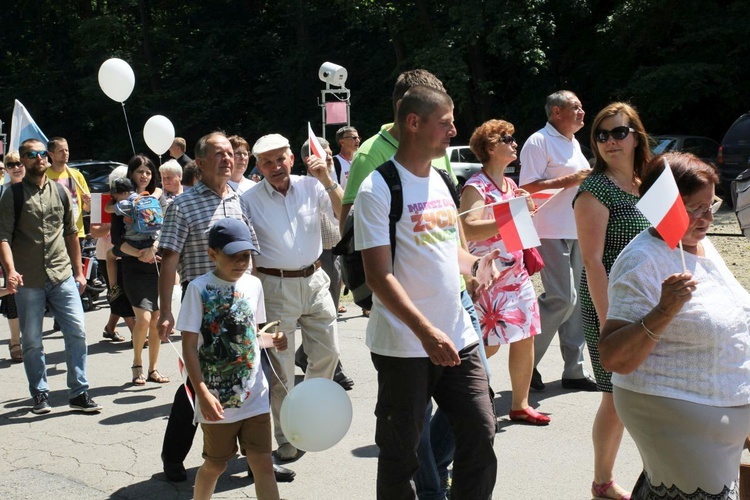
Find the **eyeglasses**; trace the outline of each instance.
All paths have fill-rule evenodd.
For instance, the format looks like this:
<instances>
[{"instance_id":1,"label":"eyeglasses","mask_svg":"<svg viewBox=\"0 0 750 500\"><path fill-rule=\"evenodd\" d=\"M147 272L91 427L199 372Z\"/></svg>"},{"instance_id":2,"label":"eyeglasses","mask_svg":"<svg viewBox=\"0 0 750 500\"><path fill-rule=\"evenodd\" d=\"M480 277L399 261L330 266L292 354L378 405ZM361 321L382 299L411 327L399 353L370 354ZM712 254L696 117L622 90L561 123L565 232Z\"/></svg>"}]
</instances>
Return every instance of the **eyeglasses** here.
<instances>
[{"instance_id":1,"label":"eyeglasses","mask_svg":"<svg viewBox=\"0 0 750 500\"><path fill-rule=\"evenodd\" d=\"M234 157L238 157L247 158L249 157L249 153L247 152L235 152L234 155Z\"/></svg>"},{"instance_id":2,"label":"eyeglasses","mask_svg":"<svg viewBox=\"0 0 750 500\"><path fill-rule=\"evenodd\" d=\"M614 127L612 130L607 130L599 129L595 131L594 135L594 139L598 142L602 143L606 143L610 136L615 140L619 141L624 139L631 133L635 133L635 130L633 128L625 126Z\"/></svg>"},{"instance_id":3,"label":"eyeglasses","mask_svg":"<svg viewBox=\"0 0 750 500\"><path fill-rule=\"evenodd\" d=\"M352 139L359 142L360 138L359 136L344 136L343 139Z\"/></svg>"},{"instance_id":4,"label":"eyeglasses","mask_svg":"<svg viewBox=\"0 0 750 500\"><path fill-rule=\"evenodd\" d=\"M47 157L47 151L43 150L41 151L29 151L24 154L24 156L28 159L37 159L35 158L40 157L44 158Z\"/></svg>"},{"instance_id":5,"label":"eyeglasses","mask_svg":"<svg viewBox=\"0 0 750 500\"><path fill-rule=\"evenodd\" d=\"M501 136L500 141L505 144L510 144L517 141L515 139L512 135L506 135L502 137Z\"/></svg>"},{"instance_id":6,"label":"eyeglasses","mask_svg":"<svg viewBox=\"0 0 750 500\"><path fill-rule=\"evenodd\" d=\"M6 169L10 170L11 169L15 168L19 168L23 166L22 163L18 162L10 162L6 163Z\"/></svg>"},{"instance_id":7,"label":"eyeglasses","mask_svg":"<svg viewBox=\"0 0 750 500\"><path fill-rule=\"evenodd\" d=\"M715 214L717 213L722 204L722 200L715 198L713 203L707 207L700 207L696 209L692 210L685 210L689 215L696 219L706 216L710 213Z\"/></svg>"}]
</instances>

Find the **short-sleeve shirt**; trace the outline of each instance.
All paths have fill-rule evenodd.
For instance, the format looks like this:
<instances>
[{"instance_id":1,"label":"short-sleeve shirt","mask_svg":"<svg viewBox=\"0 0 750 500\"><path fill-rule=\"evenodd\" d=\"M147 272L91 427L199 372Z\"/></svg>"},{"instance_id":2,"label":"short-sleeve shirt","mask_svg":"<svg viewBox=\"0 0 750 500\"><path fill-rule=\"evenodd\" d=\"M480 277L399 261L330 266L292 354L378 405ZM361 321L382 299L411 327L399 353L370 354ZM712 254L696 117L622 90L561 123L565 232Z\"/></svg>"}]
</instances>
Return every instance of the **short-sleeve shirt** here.
<instances>
[{"instance_id":1,"label":"short-sleeve shirt","mask_svg":"<svg viewBox=\"0 0 750 500\"><path fill-rule=\"evenodd\" d=\"M545 127L530 136L521 149L521 169L519 183L520 187L539 180L556 179L583 170L589 169L590 165L581 151L580 145L575 137L571 140L558 132L551 123L547 123ZM572 185L556 195L535 214L533 220L539 237L545 239L578 239L572 202L578 188Z\"/></svg>"},{"instance_id":2,"label":"short-sleeve shirt","mask_svg":"<svg viewBox=\"0 0 750 500\"><path fill-rule=\"evenodd\" d=\"M461 305L460 297L458 257L459 240L456 207L448 188L438 172L431 168L429 177L415 176L394 160L403 188L403 215L396 225L396 245L394 274L414 305L438 328L449 336L458 350L477 342L477 336L468 314ZM359 250L390 245L389 222L391 192L380 174L376 170L363 182L354 204L355 248ZM366 343L372 352L380 355L403 358L428 356L414 332L383 305L378 295L373 294L373 306L366 332Z\"/></svg>"},{"instance_id":3,"label":"short-sleeve shirt","mask_svg":"<svg viewBox=\"0 0 750 500\"><path fill-rule=\"evenodd\" d=\"M203 380L209 390L220 402L224 411L224 419L218 422L207 422L200 411L199 405L195 404L195 421L202 423L231 423L269 412L268 385L261 368L261 353L257 336L257 324L266 321L262 285L256 277L246 274L235 282L222 280L212 272L197 278L188 285L176 325L186 335L198 335L197 349Z\"/></svg>"},{"instance_id":4,"label":"short-sleeve shirt","mask_svg":"<svg viewBox=\"0 0 750 500\"><path fill-rule=\"evenodd\" d=\"M15 226L13 193L11 188L5 189L0 202L0 241L9 242L13 254L16 271L24 277L24 286L31 288L42 288L48 280L53 285L68 279L72 275L71 261L65 243L65 237L78 232L72 210L66 211L58 189L50 180L45 178L41 188L26 177L22 181L24 202L17 226Z\"/></svg>"},{"instance_id":5,"label":"short-sleeve shirt","mask_svg":"<svg viewBox=\"0 0 750 500\"><path fill-rule=\"evenodd\" d=\"M85 237L83 221L83 208L82 194L90 194L89 188L81 172L76 169L66 167L63 171L58 173L50 167L44 172L48 178L59 183L68 190L71 201L71 207L73 211L78 231L79 238Z\"/></svg>"},{"instance_id":6,"label":"short-sleeve shirt","mask_svg":"<svg viewBox=\"0 0 750 500\"><path fill-rule=\"evenodd\" d=\"M684 252L686 268L698 283L690 299L662 332L661 339L641 365L629 374L612 374L613 385L635 392L715 406L738 406L750 403L750 295L734 277L708 238L701 240L705 253L703 257ZM662 282L670 275L683 272L679 246L672 250L660 239L644 230L625 247L613 265L609 277L609 309L606 318L637 323L659 302Z\"/></svg>"},{"instance_id":7,"label":"short-sleeve shirt","mask_svg":"<svg viewBox=\"0 0 750 500\"><path fill-rule=\"evenodd\" d=\"M334 158L338 159L340 167L340 175L337 176L337 182L341 185L342 189L346 188L350 170L351 162L345 158L341 154L337 154Z\"/></svg>"},{"instance_id":8,"label":"short-sleeve shirt","mask_svg":"<svg viewBox=\"0 0 750 500\"><path fill-rule=\"evenodd\" d=\"M179 254L178 273L183 281L190 281L213 270L215 265L208 255L208 232L211 225L218 220L225 218L235 218L244 221L249 227L255 248L252 253L256 255L260 252L257 239L249 214L246 214L239 196L231 188L222 196L210 189L199 180L191 189L176 197L166 210L159 242L159 248L173 251Z\"/></svg>"},{"instance_id":9,"label":"short-sleeve shirt","mask_svg":"<svg viewBox=\"0 0 750 500\"><path fill-rule=\"evenodd\" d=\"M256 259L256 266L288 270L298 270L309 266L317 260L322 252L321 223L321 213L333 220L334 214L329 196L321 184L315 177L290 175L290 185L286 194L282 194L274 189L266 178L243 194L242 198L248 205L255 229L262 247L262 253Z\"/></svg>"}]
</instances>

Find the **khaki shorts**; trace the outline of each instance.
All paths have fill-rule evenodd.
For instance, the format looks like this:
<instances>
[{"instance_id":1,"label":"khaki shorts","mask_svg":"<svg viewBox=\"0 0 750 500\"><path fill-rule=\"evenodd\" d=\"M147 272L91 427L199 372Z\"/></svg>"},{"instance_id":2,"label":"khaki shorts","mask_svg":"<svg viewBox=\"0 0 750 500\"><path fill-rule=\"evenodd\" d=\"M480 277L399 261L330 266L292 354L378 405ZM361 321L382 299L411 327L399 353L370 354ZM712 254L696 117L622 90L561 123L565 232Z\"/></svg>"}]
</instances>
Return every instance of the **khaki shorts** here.
<instances>
[{"instance_id":1,"label":"khaki shorts","mask_svg":"<svg viewBox=\"0 0 750 500\"><path fill-rule=\"evenodd\" d=\"M223 424L201 424L204 440L203 459L215 462L226 463L235 456L238 449L236 441L239 441L241 448L247 452L266 453L272 452L270 413L266 413L236 422Z\"/></svg>"}]
</instances>

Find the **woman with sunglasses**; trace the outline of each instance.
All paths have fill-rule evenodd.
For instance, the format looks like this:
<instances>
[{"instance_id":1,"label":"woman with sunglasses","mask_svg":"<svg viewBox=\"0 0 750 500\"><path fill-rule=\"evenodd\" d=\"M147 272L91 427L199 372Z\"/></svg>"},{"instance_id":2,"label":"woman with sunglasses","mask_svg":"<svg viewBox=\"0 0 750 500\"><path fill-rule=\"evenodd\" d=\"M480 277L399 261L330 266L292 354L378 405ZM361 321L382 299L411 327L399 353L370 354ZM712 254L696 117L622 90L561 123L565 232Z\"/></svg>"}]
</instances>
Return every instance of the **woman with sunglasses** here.
<instances>
[{"instance_id":1,"label":"woman with sunglasses","mask_svg":"<svg viewBox=\"0 0 750 500\"><path fill-rule=\"evenodd\" d=\"M594 450L594 479L592 485L592 493L596 499L629 499L630 495L614 481L614 466L624 429L615 409L612 397L611 374L602 368L599 359L598 345L600 329L600 318L605 318L608 306L607 290L609 270L622 250L633 238L650 225L646 219L635 206L639 199L638 191L643 169L650 157L648 138L637 112L629 104L617 102L609 105L599 112L592 123L591 142L596 161L591 174L580 186L573 203L580 249L584 267L579 287L579 293L584 331L598 389L603 395L593 424L592 435Z\"/></svg>"},{"instance_id":2,"label":"woman with sunglasses","mask_svg":"<svg viewBox=\"0 0 750 500\"><path fill-rule=\"evenodd\" d=\"M15 298L14 294L4 295L0 304L0 311L8 320L10 332L9 350L12 362L19 363L23 361L23 358L20 335L20 325ZM23 165L20 161L20 157L18 151L10 151L4 158L5 166L2 173L8 175L10 181L0 187L0 194L12 184L16 184L22 180L25 174L25 169Z\"/></svg>"},{"instance_id":3,"label":"woman with sunglasses","mask_svg":"<svg viewBox=\"0 0 750 500\"><path fill-rule=\"evenodd\" d=\"M511 123L501 120L491 120L476 128L470 140L470 149L482 162L482 170L467 181L463 189L459 212L468 212L461 216L469 250L473 255L482 256L497 248L501 251L500 256L495 262L501 276L493 286L477 297L473 297L488 357L496 353L503 344L510 344L509 364L512 392L510 419L534 425L548 425L551 419L529 406L528 397L534 362L534 336L541 332L539 311L535 291L523 262L523 251L507 252L499 234L498 227L494 219L493 208L487 205L521 196L528 196L527 192L518 188L512 180L504 176L505 167L517 158L517 145L513 136L514 128ZM528 197L529 209L533 209L533 203Z\"/></svg>"},{"instance_id":4,"label":"woman with sunglasses","mask_svg":"<svg viewBox=\"0 0 750 500\"><path fill-rule=\"evenodd\" d=\"M634 498L739 499L737 480L741 454L750 425L750 295L736 280L706 235L720 202L715 199L714 189L719 180L715 168L689 153L669 153L648 162L640 189L641 196L650 188L666 167L671 169L687 213L689 225L681 240L681 247L671 250L653 228L643 231L621 252L610 273L609 308L599 344L602 364L613 372L614 402L618 413L637 446L643 460L643 471L633 490Z\"/></svg>"}]
</instances>

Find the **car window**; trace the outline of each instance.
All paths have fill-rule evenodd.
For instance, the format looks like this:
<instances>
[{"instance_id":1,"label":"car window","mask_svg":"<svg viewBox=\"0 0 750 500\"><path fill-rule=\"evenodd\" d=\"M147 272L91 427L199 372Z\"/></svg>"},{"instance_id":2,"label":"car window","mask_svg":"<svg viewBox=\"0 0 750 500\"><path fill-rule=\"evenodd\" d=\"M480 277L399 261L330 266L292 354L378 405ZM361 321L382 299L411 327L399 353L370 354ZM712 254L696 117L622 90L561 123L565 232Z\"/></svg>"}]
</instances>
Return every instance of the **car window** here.
<instances>
[{"instance_id":1,"label":"car window","mask_svg":"<svg viewBox=\"0 0 750 500\"><path fill-rule=\"evenodd\" d=\"M451 163L456 163L462 161L458 158L460 158L459 151L459 149L456 149L452 151L449 159Z\"/></svg>"},{"instance_id":2,"label":"car window","mask_svg":"<svg viewBox=\"0 0 750 500\"><path fill-rule=\"evenodd\" d=\"M697 156L703 158L711 157L715 157L718 151L719 145L712 140L700 138L695 138L695 145L693 153Z\"/></svg>"},{"instance_id":3,"label":"car window","mask_svg":"<svg viewBox=\"0 0 750 500\"><path fill-rule=\"evenodd\" d=\"M464 148L466 149L462 149L462 154L463 160L464 162L473 163L480 163L478 159L474 154L469 148Z\"/></svg>"},{"instance_id":4,"label":"car window","mask_svg":"<svg viewBox=\"0 0 750 500\"><path fill-rule=\"evenodd\" d=\"M722 142L724 144L738 144L736 143L746 144L750 143L750 114L745 114L736 121L727 132Z\"/></svg>"},{"instance_id":5,"label":"car window","mask_svg":"<svg viewBox=\"0 0 750 500\"><path fill-rule=\"evenodd\" d=\"M676 144L676 140L671 138L653 138L656 142L655 146L652 149L652 153L656 155L672 151Z\"/></svg>"}]
</instances>

